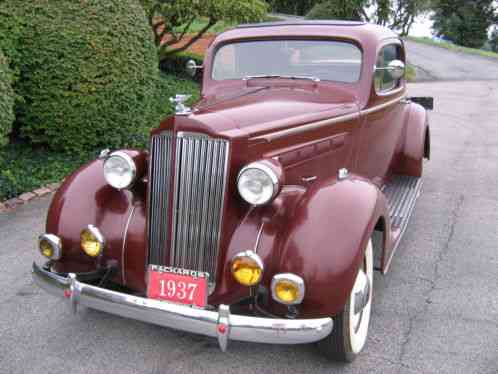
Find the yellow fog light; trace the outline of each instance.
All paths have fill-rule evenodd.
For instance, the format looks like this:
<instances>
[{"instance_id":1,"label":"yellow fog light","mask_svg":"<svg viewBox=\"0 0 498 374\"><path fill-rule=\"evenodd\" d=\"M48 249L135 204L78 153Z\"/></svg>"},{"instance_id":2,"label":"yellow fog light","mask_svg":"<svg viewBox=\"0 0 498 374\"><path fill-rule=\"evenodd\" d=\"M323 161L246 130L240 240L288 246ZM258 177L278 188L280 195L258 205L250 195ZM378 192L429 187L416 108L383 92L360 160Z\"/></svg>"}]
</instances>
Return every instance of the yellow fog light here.
<instances>
[{"instance_id":1,"label":"yellow fog light","mask_svg":"<svg viewBox=\"0 0 498 374\"><path fill-rule=\"evenodd\" d=\"M55 235L51 234L44 234L39 237L38 243L40 251L42 255L52 260L57 260L61 258L62 252L62 248L61 239Z\"/></svg>"},{"instance_id":2,"label":"yellow fog light","mask_svg":"<svg viewBox=\"0 0 498 374\"><path fill-rule=\"evenodd\" d=\"M103 236L99 230L93 225L89 225L87 228L82 231L80 236L81 242L81 248L87 255L91 257L95 257L99 256L102 252L105 245L105 241Z\"/></svg>"},{"instance_id":3,"label":"yellow fog light","mask_svg":"<svg viewBox=\"0 0 498 374\"><path fill-rule=\"evenodd\" d=\"M300 277L294 274L288 273L278 274L273 277L271 285L272 295L273 299L278 302L283 304L288 305L300 304L304 297L305 291L305 287L304 280Z\"/></svg>"},{"instance_id":4,"label":"yellow fog light","mask_svg":"<svg viewBox=\"0 0 498 374\"><path fill-rule=\"evenodd\" d=\"M251 251L246 251L238 254L232 259L231 266L231 271L235 279L241 284L245 286L252 286L258 284L261 280L264 268L263 267L263 263L261 259L255 252Z\"/></svg>"}]
</instances>

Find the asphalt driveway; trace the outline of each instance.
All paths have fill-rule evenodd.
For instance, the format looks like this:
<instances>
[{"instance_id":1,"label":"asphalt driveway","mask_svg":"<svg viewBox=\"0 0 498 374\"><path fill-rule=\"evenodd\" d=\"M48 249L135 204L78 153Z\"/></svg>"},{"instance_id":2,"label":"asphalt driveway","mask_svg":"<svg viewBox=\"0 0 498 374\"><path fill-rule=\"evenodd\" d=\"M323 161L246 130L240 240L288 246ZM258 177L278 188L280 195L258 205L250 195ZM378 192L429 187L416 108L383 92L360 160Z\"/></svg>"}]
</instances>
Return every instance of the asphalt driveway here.
<instances>
[{"instance_id":1,"label":"asphalt driveway","mask_svg":"<svg viewBox=\"0 0 498 374\"><path fill-rule=\"evenodd\" d=\"M375 275L373 315L369 338L364 352L351 366L331 363L322 358L311 345L291 347L230 342L227 354L221 353L214 339L179 332L82 308L76 317L71 314L68 306L33 286L30 273L31 261L40 259L35 249L36 237L43 229L49 198L40 199L0 217L0 373L223 373L228 372L261 373L465 373L496 374L498 370L498 115L498 81L421 83L410 85L410 95L433 95L436 100L436 110L431 114L432 136L432 160L426 164L423 191L407 231L387 276Z\"/></svg>"}]
</instances>

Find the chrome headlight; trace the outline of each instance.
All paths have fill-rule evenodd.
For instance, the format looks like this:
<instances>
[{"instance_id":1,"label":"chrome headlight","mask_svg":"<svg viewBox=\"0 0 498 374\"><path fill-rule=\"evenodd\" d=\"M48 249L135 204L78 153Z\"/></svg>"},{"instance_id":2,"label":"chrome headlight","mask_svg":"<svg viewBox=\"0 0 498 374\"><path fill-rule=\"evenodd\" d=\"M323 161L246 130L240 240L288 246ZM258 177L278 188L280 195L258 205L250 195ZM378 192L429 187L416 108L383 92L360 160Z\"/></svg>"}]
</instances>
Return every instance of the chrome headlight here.
<instances>
[{"instance_id":1,"label":"chrome headlight","mask_svg":"<svg viewBox=\"0 0 498 374\"><path fill-rule=\"evenodd\" d=\"M107 156L103 164L104 176L108 184L117 189L125 189L130 187L135 181L137 173L137 168L133 159L127 153L120 151L116 151Z\"/></svg>"},{"instance_id":2,"label":"chrome headlight","mask_svg":"<svg viewBox=\"0 0 498 374\"><path fill-rule=\"evenodd\" d=\"M52 260L57 260L61 258L62 254L62 244L61 240L58 236L51 234L44 234L40 236L38 242L40 251L42 255Z\"/></svg>"},{"instance_id":3,"label":"chrome headlight","mask_svg":"<svg viewBox=\"0 0 498 374\"><path fill-rule=\"evenodd\" d=\"M281 167L266 160L251 163L243 168L238 175L237 184L239 193L244 200L250 204L255 205L263 205L268 203L274 199L280 190L282 174Z\"/></svg>"}]
</instances>

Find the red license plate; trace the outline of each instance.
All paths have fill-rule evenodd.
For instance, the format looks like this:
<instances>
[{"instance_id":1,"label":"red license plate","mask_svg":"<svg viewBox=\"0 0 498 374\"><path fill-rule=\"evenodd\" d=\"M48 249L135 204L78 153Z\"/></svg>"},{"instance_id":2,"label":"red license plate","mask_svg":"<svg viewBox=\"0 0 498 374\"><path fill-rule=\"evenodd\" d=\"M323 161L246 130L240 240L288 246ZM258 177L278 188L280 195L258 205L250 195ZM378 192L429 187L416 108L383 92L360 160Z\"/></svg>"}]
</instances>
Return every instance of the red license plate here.
<instances>
[{"instance_id":1,"label":"red license plate","mask_svg":"<svg viewBox=\"0 0 498 374\"><path fill-rule=\"evenodd\" d=\"M149 298L189 305L193 305L197 307L205 307L207 303L208 282L208 277L207 273L193 271L165 266L154 265L150 265L148 271L148 276L147 297Z\"/></svg>"}]
</instances>

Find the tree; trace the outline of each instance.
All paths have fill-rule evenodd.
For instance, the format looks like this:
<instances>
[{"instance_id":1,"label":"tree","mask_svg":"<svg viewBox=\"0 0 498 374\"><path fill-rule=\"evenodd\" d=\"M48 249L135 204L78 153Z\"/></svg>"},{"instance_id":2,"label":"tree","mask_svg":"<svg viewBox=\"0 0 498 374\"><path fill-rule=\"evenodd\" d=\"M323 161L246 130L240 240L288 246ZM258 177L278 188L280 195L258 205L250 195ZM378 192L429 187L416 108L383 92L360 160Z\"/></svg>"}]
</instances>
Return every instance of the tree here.
<instances>
[{"instance_id":1,"label":"tree","mask_svg":"<svg viewBox=\"0 0 498 374\"><path fill-rule=\"evenodd\" d=\"M399 31L401 35L407 35L417 16L429 10L430 6L430 0L355 0L351 1L345 0L322 0L322 2L315 5L313 9L308 13L307 18L312 19L339 19L362 20L388 27L394 30Z\"/></svg>"},{"instance_id":2,"label":"tree","mask_svg":"<svg viewBox=\"0 0 498 374\"><path fill-rule=\"evenodd\" d=\"M494 0L434 0L434 14L432 18L434 22L433 28L436 34L446 38L459 45L475 48L481 48L487 40L487 33L495 18Z\"/></svg>"},{"instance_id":3,"label":"tree","mask_svg":"<svg viewBox=\"0 0 498 374\"><path fill-rule=\"evenodd\" d=\"M147 13L149 22L154 32L156 46L159 48L159 55L163 57L183 51L187 49L198 40L212 27L220 21L235 22L239 23L256 22L263 20L267 12L267 4L260 0L247 0L243 1L233 0L140 0ZM189 39L185 43L185 38L192 28L194 21L207 18L206 24Z\"/></svg>"},{"instance_id":4,"label":"tree","mask_svg":"<svg viewBox=\"0 0 498 374\"><path fill-rule=\"evenodd\" d=\"M287 14L291 14L301 16L307 15L310 10L317 4L325 2L323 0L270 0L266 2L270 4L272 11Z\"/></svg>"},{"instance_id":5,"label":"tree","mask_svg":"<svg viewBox=\"0 0 498 374\"><path fill-rule=\"evenodd\" d=\"M498 53L498 26L495 26L490 38L489 43L492 50L493 51Z\"/></svg>"}]
</instances>

